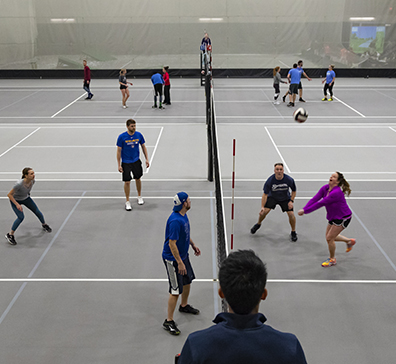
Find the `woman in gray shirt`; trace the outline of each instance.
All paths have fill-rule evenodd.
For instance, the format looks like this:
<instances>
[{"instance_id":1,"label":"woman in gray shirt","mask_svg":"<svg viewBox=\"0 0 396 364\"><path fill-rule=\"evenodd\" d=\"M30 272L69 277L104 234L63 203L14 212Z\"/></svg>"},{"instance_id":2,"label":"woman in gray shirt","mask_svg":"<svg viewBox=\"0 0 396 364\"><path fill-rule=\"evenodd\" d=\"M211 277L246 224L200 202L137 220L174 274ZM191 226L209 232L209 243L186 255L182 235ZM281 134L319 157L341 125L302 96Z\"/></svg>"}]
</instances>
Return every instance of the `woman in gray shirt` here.
<instances>
[{"instance_id":1,"label":"woman in gray shirt","mask_svg":"<svg viewBox=\"0 0 396 364\"><path fill-rule=\"evenodd\" d=\"M17 181L12 190L7 195L10 200L11 206L17 217L12 226L10 233L7 233L5 236L10 245L16 245L17 243L15 239L14 234L16 230L24 219L24 215L22 205L24 205L34 213L38 218L42 224L44 230L50 233L52 230L45 222L43 215L35 203L30 196L30 192L35 182L35 176L34 172L32 168L27 167L22 170L22 176L21 180Z\"/></svg>"}]
</instances>

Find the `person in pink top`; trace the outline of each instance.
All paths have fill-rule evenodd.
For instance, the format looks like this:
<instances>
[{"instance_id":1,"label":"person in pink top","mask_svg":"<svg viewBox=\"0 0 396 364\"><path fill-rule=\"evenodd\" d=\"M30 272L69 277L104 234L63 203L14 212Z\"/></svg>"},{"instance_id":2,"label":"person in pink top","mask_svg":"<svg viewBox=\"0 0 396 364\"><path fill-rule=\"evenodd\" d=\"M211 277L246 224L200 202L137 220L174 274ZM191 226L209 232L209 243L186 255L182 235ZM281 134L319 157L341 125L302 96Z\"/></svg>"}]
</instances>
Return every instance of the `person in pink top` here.
<instances>
[{"instance_id":1,"label":"person in pink top","mask_svg":"<svg viewBox=\"0 0 396 364\"><path fill-rule=\"evenodd\" d=\"M169 67L170 66L164 66L163 69L164 88L164 104L167 105L171 105L170 94L170 80L168 71Z\"/></svg>"},{"instance_id":2,"label":"person in pink top","mask_svg":"<svg viewBox=\"0 0 396 364\"><path fill-rule=\"evenodd\" d=\"M304 208L298 211L299 216L310 213L324 206L326 208L328 224L326 230L326 236L330 257L322 263L322 267L328 267L336 265L335 251L336 249L335 241L342 241L346 243L347 247L346 252L350 252L357 241L339 234L350 224L352 213L346 202L345 195L349 196L351 192L350 186L341 172L334 172L331 176L327 185L322 186L316 195L308 202Z\"/></svg>"}]
</instances>

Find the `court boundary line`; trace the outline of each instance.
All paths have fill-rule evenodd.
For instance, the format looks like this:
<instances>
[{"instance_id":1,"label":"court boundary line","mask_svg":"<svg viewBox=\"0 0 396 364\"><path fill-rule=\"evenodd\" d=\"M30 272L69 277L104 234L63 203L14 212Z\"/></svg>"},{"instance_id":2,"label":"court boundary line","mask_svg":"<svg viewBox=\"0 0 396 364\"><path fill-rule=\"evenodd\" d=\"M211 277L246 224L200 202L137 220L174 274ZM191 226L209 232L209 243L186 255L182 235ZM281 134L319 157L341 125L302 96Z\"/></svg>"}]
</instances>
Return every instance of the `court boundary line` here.
<instances>
[{"instance_id":1,"label":"court boundary line","mask_svg":"<svg viewBox=\"0 0 396 364\"><path fill-rule=\"evenodd\" d=\"M146 169L146 173L148 173L151 167L152 163L152 162L154 159L155 154L158 146L159 144L160 138L161 138L164 127L161 127L159 135L158 135L156 143L154 147L154 150L151 157L150 162L150 166Z\"/></svg>"},{"instance_id":2,"label":"court boundary line","mask_svg":"<svg viewBox=\"0 0 396 364\"><path fill-rule=\"evenodd\" d=\"M132 118L135 118L137 114L140 110L143 105L146 101L148 97L151 93L150 91L149 91L146 96L144 100L142 101L140 106L138 108L134 114Z\"/></svg>"},{"instance_id":3,"label":"court boundary line","mask_svg":"<svg viewBox=\"0 0 396 364\"><path fill-rule=\"evenodd\" d=\"M32 96L40 92L41 91L40 89L35 92L33 92L33 93L26 96L21 99L19 99L19 100L12 103L1 108L0 107L0 111L7 109L7 108L12 106Z\"/></svg>"},{"instance_id":4,"label":"court boundary line","mask_svg":"<svg viewBox=\"0 0 396 364\"><path fill-rule=\"evenodd\" d=\"M49 250L52 246L62 231L63 229L81 201L82 200L78 200L68 215L55 235L51 240L51 241L29 274L27 278L31 279L31 278L47 254ZM23 291L29 281L25 281L19 289L3 313L0 317L0 326L4 320L16 301ZM84 191L81 197L86 193Z\"/></svg>"},{"instance_id":5,"label":"court boundary line","mask_svg":"<svg viewBox=\"0 0 396 364\"><path fill-rule=\"evenodd\" d=\"M55 199L62 200L71 200L75 199L88 200L95 200L118 199L125 199L125 196L119 196L115 195L111 196L83 196L63 196L59 195L55 196L43 196L35 195L34 199L49 200ZM352 196L354 197L346 197L347 200L387 200L396 200L396 196L362 196L358 197ZM144 199L149 200L161 200L165 199L168 200L173 199L173 196L144 196ZM237 200L259 200L263 197L259 196L235 196L234 198ZM189 196L195 200L208 200L215 199L215 197L205 196ZM294 199L300 200L304 200L311 199L313 196L298 196ZM8 196L0 196L0 200L8 200ZM229 200L233 197L229 196L224 196L223 199L225 200Z\"/></svg>"},{"instance_id":6,"label":"court boundary line","mask_svg":"<svg viewBox=\"0 0 396 364\"><path fill-rule=\"evenodd\" d=\"M37 128L32 132L28 135L18 142L1 154L0 153L0 158L10 151L11 150L18 146L21 143L35 133L42 128L40 127Z\"/></svg>"},{"instance_id":7,"label":"court boundary line","mask_svg":"<svg viewBox=\"0 0 396 364\"><path fill-rule=\"evenodd\" d=\"M355 109L351 107L351 106L344 102L340 99L337 97L333 96L333 98L346 106L350 109L358 114L362 117L365 118L366 116Z\"/></svg>"},{"instance_id":8,"label":"court boundary line","mask_svg":"<svg viewBox=\"0 0 396 364\"><path fill-rule=\"evenodd\" d=\"M94 283L117 282L121 283L124 282L128 283L153 282L168 282L168 278L0 278L0 282L8 282L12 283L19 282L45 283L60 282L68 282L66 283L75 282L90 282ZM316 283L323 284L323 283L334 284L396 284L396 280L355 280L329 280L325 279L321 280L315 279L267 279L268 283ZM194 279L194 282L201 283L215 283L220 281L216 278L208 278L206 279Z\"/></svg>"},{"instance_id":9,"label":"court boundary line","mask_svg":"<svg viewBox=\"0 0 396 364\"><path fill-rule=\"evenodd\" d=\"M392 131L396 132L396 129L393 129L393 127L389 127Z\"/></svg>"},{"instance_id":10,"label":"court boundary line","mask_svg":"<svg viewBox=\"0 0 396 364\"><path fill-rule=\"evenodd\" d=\"M268 96L264 91L265 90L261 89L259 90L267 97L268 101L257 101L260 102L269 102L271 103L273 107L282 118L282 119L286 119L285 118L275 106L275 104L270 100ZM256 101L251 101L254 102L258 102Z\"/></svg>"},{"instance_id":11,"label":"court boundary line","mask_svg":"<svg viewBox=\"0 0 396 364\"><path fill-rule=\"evenodd\" d=\"M396 273L396 266L385 251L382 247L374 237L366 226L363 222L355 212L352 208L351 209L353 216L354 217L355 217L363 228L374 243L380 251L391 266Z\"/></svg>"},{"instance_id":12,"label":"court boundary line","mask_svg":"<svg viewBox=\"0 0 396 364\"><path fill-rule=\"evenodd\" d=\"M84 93L76 99L60 110L51 116L50 118L53 118L66 109L77 101L86 94Z\"/></svg>"},{"instance_id":13,"label":"court boundary line","mask_svg":"<svg viewBox=\"0 0 396 364\"><path fill-rule=\"evenodd\" d=\"M285 166L288 173L292 173L285 160L280 152L271 135L267 127L265 127L265 129L274 147L281 159L284 165Z\"/></svg>"}]
</instances>

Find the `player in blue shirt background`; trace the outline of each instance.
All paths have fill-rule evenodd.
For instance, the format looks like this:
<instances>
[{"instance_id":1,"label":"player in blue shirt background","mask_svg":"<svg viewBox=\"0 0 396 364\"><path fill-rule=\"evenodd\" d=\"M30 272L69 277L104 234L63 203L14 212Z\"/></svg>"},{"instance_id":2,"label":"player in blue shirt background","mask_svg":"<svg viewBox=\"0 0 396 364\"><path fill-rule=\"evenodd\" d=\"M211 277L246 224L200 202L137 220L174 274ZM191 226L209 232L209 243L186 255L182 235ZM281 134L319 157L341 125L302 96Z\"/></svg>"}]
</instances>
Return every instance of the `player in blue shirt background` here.
<instances>
[{"instance_id":1,"label":"player in blue shirt background","mask_svg":"<svg viewBox=\"0 0 396 364\"><path fill-rule=\"evenodd\" d=\"M323 79L322 83L325 83L324 88L324 98L321 100L324 101L333 101L333 88L336 76L334 70L334 65L330 65L326 74L326 77L327 78ZM327 100L327 90L329 90L330 96L329 100L328 98Z\"/></svg>"}]
</instances>

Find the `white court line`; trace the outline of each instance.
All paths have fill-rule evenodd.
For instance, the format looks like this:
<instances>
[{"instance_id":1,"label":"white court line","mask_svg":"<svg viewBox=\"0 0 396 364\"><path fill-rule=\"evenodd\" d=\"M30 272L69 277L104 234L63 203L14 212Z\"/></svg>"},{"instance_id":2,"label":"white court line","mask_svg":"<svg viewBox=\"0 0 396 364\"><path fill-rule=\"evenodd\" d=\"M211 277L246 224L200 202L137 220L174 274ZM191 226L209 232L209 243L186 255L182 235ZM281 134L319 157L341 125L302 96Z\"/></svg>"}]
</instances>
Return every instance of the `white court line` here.
<instances>
[{"instance_id":1,"label":"white court line","mask_svg":"<svg viewBox=\"0 0 396 364\"><path fill-rule=\"evenodd\" d=\"M139 107L136 111L134 115L132 116L135 117L140 110L143 105L146 101L148 97L151 93L151 91L149 91L145 98Z\"/></svg>"},{"instance_id":2,"label":"white court line","mask_svg":"<svg viewBox=\"0 0 396 364\"><path fill-rule=\"evenodd\" d=\"M0 153L0 157L1 157L11 150L17 146L32 135L39 130L40 130L40 127L39 127L36 129L24 138L17 143L1 154Z\"/></svg>"},{"instance_id":3,"label":"white court line","mask_svg":"<svg viewBox=\"0 0 396 364\"><path fill-rule=\"evenodd\" d=\"M153 153L150 160L150 166L146 169L146 173L148 173L151 167L152 163L153 160L158 146L159 144L160 139L162 135L163 130L164 128L162 127L158 136L154 149Z\"/></svg>"},{"instance_id":4,"label":"white court line","mask_svg":"<svg viewBox=\"0 0 396 364\"><path fill-rule=\"evenodd\" d=\"M60 110L50 117L51 118L53 118L63 111L70 106L80 99L82 97L86 94L84 93L76 99Z\"/></svg>"},{"instance_id":5,"label":"white court line","mask_svg":"<svg viewBox=\"0 0 396 364\"><path fill-rule=\"evenodd\" d=\"M380 94L393 100L396 100L396 99L392 97L377 90L372 90Z\"/></svg>"},{"instance_id":6,"label":"white court line","mask_svg":"<svg viewBox=\"0 0 396 364\"><path fill-rule=\"evenodd\" d=\"M333 97L334 99L340 102L346 106L350 109L355 112L361 116L365 118L366 116L361 113L344 102L338 98L334 96Z\"/></svg>"},{"instance_id":7,"label":"white court line","mask_svg":"<svg viewBox=\"0 0 396 364\"><path fill-rule=\"evenodd\" d=\"M70 145L61 145L53 146L33 145L29 146L23 145L25 146L19 146L15 148L114 148L117 146L115 145L102 145L92 146L84 145L86 146ZM155 146L150 146L147 146L147 148L152 148Z\"/></svg>"},{"instance_id":8,"label":"white court line","mask_svg":"<svg viewBox=\"0 0 396 364\"><path fill-rule=\"evenodd\" d=\"M394 128L390 127L389 127L392 131L396 132L396 130Z\"/></svg>"},{"instance_id":9,"label":"white court line","mask_svg":"<svg viewBox=\"0 0 396 364\"><path fill-rule=\"evenodd\" d=\"M121 282L168 282L168 278L97 278L0 278L0 282L91 282L95 283L96 282ZM396 280L332 280L300 279L268 279L267 282L272 283L305 283L309 284L313 283L342 284L396 284ZM218 278L212 278L208 279L195 279L194 282L209 283L218 282Z\"/></svg>"},{"instance_id":10,"label":"white court line","mask_svg":"<svg viewBox=\"0 0 396 364\"><path fill-rule=\"evenodd\" d=\"M12 103L1 108L0 111L1 111L18 103L21 101L22 101L32 96L41 91L42 90L39 90L35 92L22 98L23 99L20 99Z\"/></svg>"},{"instance_id":11,"label":"white court line","mask_svg":"<svg viewBox=\"0 0 396 364\"><path fill-rule=\"evenodd\" d=\"M278 145L278 147L287 148L395 148L396 146L396 145L328 145L322 144L324 145Z\"/></svg>"},{"instance_id":12,"label":"white court line","mask_svg":"<svg viewBox=\"0 0 396 364\"><path fill-rule=\"evenodd\" d=\"M265 127L265 129L272 143L281 159L288 173L292 173L288 166L279 150L272 137L270 133L269 132L267 127Z\"/></svg>"},{"instance_id":13,"label":"white court line","mask_svg":"<svg viewBox=\"0 0 396 364\"><path fill-rule=\"evenodd\" d=\"M260 91L265 95L268 100L269 101L258 101L261 102L271 102L271 103L273 107L282 118L284 119L284 117L280 112L273 102L272 102L264 91L264 90L261 89Z\"/></svg>"},{"instance_id":14,"label":"white court line","mask_svg":"<svg viewBox=\"0 0 396 364\"><path fill-rule=\"evenodd\" d=\"M55 199L63 200L61 199L71 200L75 199L96 200L119 199L125 199L125 196L83 196L85 197L78 196L39 196L35 195L34 199L50 200ZM384 196L382 197L347 197L346 200L396 200L396 196ZM144 196L144 199L149 200L161 200L165 199L168 200L173 199L173 196ZM235 199L240 200L258 200L262 198L261 196L236 196ZM216 198L212 196L190 196L191 200L211 200ZM312 198L312 196L308 197L299 196L294 199L303 200L308 200ZM0 200L8 200L8 196L0 196ZM233 197L229 196L225 196L222 200L229 200Z\"/></svg>"}]
</instances>

